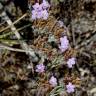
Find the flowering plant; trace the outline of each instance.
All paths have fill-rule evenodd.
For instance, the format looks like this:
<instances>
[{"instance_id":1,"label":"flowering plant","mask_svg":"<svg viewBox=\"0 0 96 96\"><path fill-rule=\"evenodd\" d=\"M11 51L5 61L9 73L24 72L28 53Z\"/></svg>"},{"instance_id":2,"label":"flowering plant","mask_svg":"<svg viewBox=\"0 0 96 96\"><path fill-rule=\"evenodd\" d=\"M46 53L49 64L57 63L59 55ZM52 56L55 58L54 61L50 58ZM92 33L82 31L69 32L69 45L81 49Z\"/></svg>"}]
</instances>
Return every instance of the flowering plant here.
<instances>
[{"instance_id":1,"label":"flowering plant","mask_svg":"<svg viewBox=\"0 0 96 96\"><path fill-rule=\"evenodd\" d=\"M50 8L50 7L49 3L45 0L42 1L44 2L40 3L42 4L36 3L33 5L32 16L33 21L34 20L38 19L42 19L47 20L48 16L49 16L48 12L48 8Z\"/></svg>"}]
</instances>

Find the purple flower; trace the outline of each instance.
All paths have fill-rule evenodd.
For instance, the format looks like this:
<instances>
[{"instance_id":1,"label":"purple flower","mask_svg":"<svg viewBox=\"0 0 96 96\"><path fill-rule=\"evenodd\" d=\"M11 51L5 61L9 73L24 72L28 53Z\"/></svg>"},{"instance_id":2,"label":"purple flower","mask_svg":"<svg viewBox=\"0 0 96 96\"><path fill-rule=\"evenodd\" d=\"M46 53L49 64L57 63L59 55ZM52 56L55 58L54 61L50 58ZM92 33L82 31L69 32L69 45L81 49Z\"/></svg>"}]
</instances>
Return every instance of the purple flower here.
<instances>
[{"instance_id":1,"label":"purple flower","mask_svg":"<svg viewBox=\"0 0 96 96\"><path fill-rule=\"evenodd\" d=\"M36 20L37 16L37 11L33 10L32 11L32 19L35 20Z\"/></svg>"},{"instance_id":2,"label":"purple flower","mask_svg":"<svg viewBox=\"0 0 96 96\"><path fill-rule=\"evenodd\" d=\"M39 19L43 17L42 11L41 11L37 13L37 19Z\"/></svg>"},{"instance_id":3,"label":"purple flower","mask_svg":"<svg viewBox=\"0 0 96 96\"><path fill-rule=\"evenodd\" d=\"M34 10L37 11L41 11L42 9L42 5L38 3L34 4L36 5L33 5Z\"/></svg>"},{"instance_id":4,"label":"purple flower","mask_svg":"<svg viewBox=\"0 0 96 96\"><path fill-rule=\"evenodd\" d=\"M75 63L75 58L73 57L69 59L68 58L67 64L69 68L73 68L72 67Z\"/></svg>"},{"instance_id":5,"label":"purple flower","mask_svg":"<svg viewBox=\"0 0 96 96\"><path fill-rule=\"evenodd\" d=\"M42 4L41 4L43 9L46 9L50 7L49 3L45 0L43 0Z\"/></svg>"},{"instance_id":6,"label":"purple flower","mask_svg":"<svg viewBox=\"0 0 96 96\"><path fill-rule=\"evenodd\" d=\"M48 10L43 10L42 13L42 17L45 21L47 19L49 15L47 11Z\"/></svg>"},{"instance_id":7,"label":"purple flower","mask_svg":"<svg viewBox=\"0 0 96 96\"><path fill-rule=\"evenodd\" d=\"M34 20L42 18L42 14L43 16L42 11L40 11L32 10L32 19Z\"/></svg>"},{"instance_id":8,"label":"purple flower","mask_svg":"<svg viewBox=\"0 0 96 96\"><path fill-rule=\"evenodd\" d=\"M49 81L49 83L53 86L51 87L55 87L57 84L57 79L53 76L52 76Z\"/></svg>"},{"instance_id":9,"label":"purple flower","mask_svg":"<svg viewBox=\"0 0 96 96\"><path fill-rule=\"evenodd\" d=\"M69 39L68 41L67 36L63 36L65 37L61 37L60 40L61 45L59 47L61 51L62 52L66 51L69 47Z\"/></svg>"},{"instance_id":10,"label":"purple flower","mask_svg":"<svg viewBox=\"0 0 96 96\"><path fill-rule=\"evenodd\" d=\"M49 15L47 11L47 8L49 8L49 3L47 1L43 0L43 3L41 4L37 3L33 5L32 16L32 17L33 20L38 19L42 19L46 20L47 19Z\"/></svg>"},{"instance_id":11,"label":"purple flower","mask_svg":"<svg viewBox=\"0 0 96 96\"><path fill-rule=\"evenodd\" d=\"M41 73L45 71L45 66L42 64L38 64L40 65L36 65L36 72L37 72Z\"/></svg>"},{"instance_id":12,"label":"purple flower","mask_svg":"<svg viewBox=\"0 0 96 96\"><path fill-rule=\"evenodd\" d=\"M68 93L72 93L76 90L74 89L75 87L70 81L67 86L66 84L67 91Z\"/></svg>"}]
</instances>

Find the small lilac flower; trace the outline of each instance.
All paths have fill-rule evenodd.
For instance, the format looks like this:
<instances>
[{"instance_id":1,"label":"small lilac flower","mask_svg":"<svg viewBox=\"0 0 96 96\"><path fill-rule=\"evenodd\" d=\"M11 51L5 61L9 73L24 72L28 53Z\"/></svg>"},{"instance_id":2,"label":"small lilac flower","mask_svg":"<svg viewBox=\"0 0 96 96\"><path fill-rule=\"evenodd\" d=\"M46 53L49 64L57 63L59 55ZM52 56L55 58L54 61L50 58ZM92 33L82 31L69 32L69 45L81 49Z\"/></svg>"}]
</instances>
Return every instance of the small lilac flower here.
<instances>
[{"instance_id":1,"label":"small lilac flower","mask_svg":"<svg viewBox=\"0 0 96 96\"><path fill-rule=\"evenodd\" d=\"M60 40L61 45L59 47L61 51L62 52L66 51L69 47L69 39L68 41L67 36L63 36L65 37L61 37Z\"/></svg>"},{"instance_id":2,"label":"small lilac flower","mask_svg":"<svg viewBox=\"0 0 96 96\"><path fill-rule=\"evenodd\" d=\"M57 79L53 76L52 76L49 81L49 83L53 86L51 87L55 87L57 84Z\"/></svg>"},{"instance_id":3,"label":"small lilac flower","mask_svg":"<svg viewBox=\"0 0 96 96\"><path fill-rule=\"evenodd\" d=\"M69 68L72 68L73 65L75 65L75 58L73 57L69 59L68 58L67 64Z\"/></svg>"},{"instance_id":4,"label":"small lilac flower","mask_svg":"<svg viewBox=\"0 0 96 96\"><path fill-rule=\"evenodd\" d=\"M32 11L32 18L34 21L37 17L37 11L33 10Z\"/></svg>"},{"instance_id":5,"label":"small lilac flower","mask_svg":"<svg viewBox=\"0 0 96 96\"><path fill-rule=\"evenodd\" d=\"M50 4L45 0L43 0L42 4L41 4L43 9L45 10L46 9L50 7Z\"/></svg>"},{"instance_id":6,"label":"small lilac flower","mask_svg":"<svg viewBox=\"0 0 96 96\"><path fill-rule=\"evenodd\" d=\"M45 21L47 19L49 15L47 11L48 10L43 10L42 13L42 17Z\"/></svg>"},{"instance_id":7,"label":"small lilac flower","mask_svg":"<svg viewBox=\"0 0 96 96\"><path fill-rule=\"evenodd\" d=\"M49 15L47 11L47 8L49 8L49 3L45 0L43 0L43 2L41 4L37 3L33 5L32 16L33 21L34 20L37 19L42 19L46 20L47 19Z\"/></svg>"},{"instance_id":8,"label":"small lilac flower","mask_svg":"<svg viewBox=\"0 0 96 96\"><path fill-rule=\"evenodd\" d=\"M41 11L37 13L37 19L39 19L43 17L42 11Z\"/></svg>"},{"instance_id":9,"label":"small lilac flower","mask_svg":"<svg viewBox=\"0 0 96 96\"><path fill-rule=\"evenodd\" d=\"M37 72L41 73L45 71L45 66L42 64L40 64L36 66L36 72Z\"/></svg>"},{"instance_id":10,"label":"small lilac flower","mask_svg":"<svg viewBox=\"0 0 96 96\"><path fill-rule=\"evenodd\" d=\"M68 93L72 93L76 90L74 89L75 87L70 81L67 86L66 84L67 91Z\"/></svg>"},{"instance_id":11,"label":"small lilac flower","mask_svg":"<svg viewBox=\"0 0 96 96\"><path fill-rule=\"evenodd\" d=\"M68 41L67 36L63 36L65 37L61 37L60 40L62 46L70 44L69 43L69 39Z\"/></svg>"},{"instance_id":12,"label":"small lilac flower","mask_svg":"<svg viewBox=\"0 0 96 96\"><path fill-rule=\"evenodd\" d=\"M33 9L36 11L41 11L42 9L42 5L38 3L37 2L34 6L33 4Z\"/></svg>"}]
</instances>

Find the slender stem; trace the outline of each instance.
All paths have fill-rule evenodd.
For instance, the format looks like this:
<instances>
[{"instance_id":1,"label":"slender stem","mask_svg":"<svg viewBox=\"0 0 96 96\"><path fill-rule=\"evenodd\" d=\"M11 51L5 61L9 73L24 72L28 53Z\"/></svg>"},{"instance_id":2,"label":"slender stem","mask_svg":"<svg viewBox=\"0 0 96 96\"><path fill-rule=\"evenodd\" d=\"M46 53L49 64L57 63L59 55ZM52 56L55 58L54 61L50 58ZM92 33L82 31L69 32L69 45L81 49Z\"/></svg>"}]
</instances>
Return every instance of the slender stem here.
<instances>
[{"instance_id":1,"label":"slender stem","mask_svg":"<svg viewBox=\"0 0 96 96\"><path fill-rule=\"evenodd\" d=\"M6 30L12 26L13 25L17 23L25 17L28 15L26 14L25 14L22 16L17 20L12 23L12 25L10 25L1 30L0 31L1 32L5 31Z\"/></svg>"}]
</instances>

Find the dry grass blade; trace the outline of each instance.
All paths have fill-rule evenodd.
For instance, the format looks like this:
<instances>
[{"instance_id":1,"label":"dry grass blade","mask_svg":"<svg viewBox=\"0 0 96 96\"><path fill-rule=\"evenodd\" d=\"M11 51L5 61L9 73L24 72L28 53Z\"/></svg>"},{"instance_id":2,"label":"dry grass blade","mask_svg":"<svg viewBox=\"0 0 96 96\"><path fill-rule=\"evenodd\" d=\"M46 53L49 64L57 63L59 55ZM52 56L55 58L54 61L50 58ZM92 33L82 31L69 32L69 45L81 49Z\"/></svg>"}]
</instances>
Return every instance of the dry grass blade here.
<instances>
[{"instance_id":1,"label":"dry grass blade","mask_svg":"<svg viewBox=\"0 0 96 96\"><path fill-rule=\"evenodd\" d=\"M2 17L4 17L4 19L7 23L11 29L12 31L15 35L19 41L19 42L21 46L24 50L28 50L30 51L26 52L27 55L28 53L31 57L36 59L37 60L38 60L37 56L36 56L34 51L32 50L34 49L32 49L28 46L26 42L22 41L20 41L21 37L19 33L14 25L14 24L7 15L5 11L4 10L1 14ZM16 21L15 22L15 23L19 22L19 21L26 16L26 14L22 16L22 18L21 18Z\"/></svg>"},{"instance_id":2,"label":"dry grass blade","mask_svg":"<svg viewBox=\"0 0 96 96\"><path fill-rule=\"evenodd\" d=\"M1 30L0 31L1 32L2 32L6 30L11 27L11 26L17 23L25 17L28 15L26 14L25 14L18 19L12 23L12 25L10 25L5 28Z\"/></svg>"},{"instance_id":3,"label":"dry grass blade","mask_svg":"<svg viewBox=\"0 0 96 96\"><path fill-rule=\"evenodd\" d=\"M14 48L4 45L0 44L0 49L6 49L11 51L22 52L26 52L24 53L29 52L29 50L25 50Z\"/></svg>"}]
</instances>

